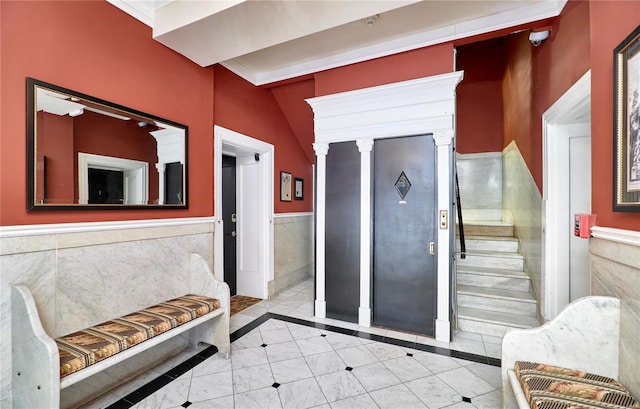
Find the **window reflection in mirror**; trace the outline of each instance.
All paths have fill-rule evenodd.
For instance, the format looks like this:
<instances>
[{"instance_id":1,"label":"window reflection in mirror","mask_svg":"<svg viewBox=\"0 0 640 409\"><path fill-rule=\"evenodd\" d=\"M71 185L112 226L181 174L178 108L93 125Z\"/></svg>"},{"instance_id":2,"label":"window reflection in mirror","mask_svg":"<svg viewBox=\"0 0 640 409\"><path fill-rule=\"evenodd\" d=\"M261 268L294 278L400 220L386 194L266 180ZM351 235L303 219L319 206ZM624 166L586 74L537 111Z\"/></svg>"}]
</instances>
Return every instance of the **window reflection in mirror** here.
<instances>
[{"instance_id":1,"label":"window reflection in mirror","mask_svg":"<svg viewBox=\"0 0 640 409\"><path fill-rule=\"evenodd\" d=\"M28 107L29 171L28 208L159 208L186 208L186 157L187 127L170 121L66 89L32 79L27 79Z\"/></svg>"}]
</instances>

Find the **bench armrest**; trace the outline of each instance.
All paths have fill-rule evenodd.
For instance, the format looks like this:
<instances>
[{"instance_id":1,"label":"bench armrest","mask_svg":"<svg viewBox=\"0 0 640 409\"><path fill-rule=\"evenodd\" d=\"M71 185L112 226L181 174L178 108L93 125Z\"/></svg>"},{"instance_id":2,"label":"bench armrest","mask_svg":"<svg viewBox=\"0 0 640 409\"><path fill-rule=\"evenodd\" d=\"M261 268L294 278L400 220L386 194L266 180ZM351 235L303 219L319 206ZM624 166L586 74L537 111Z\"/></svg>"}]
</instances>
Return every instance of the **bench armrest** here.
<instances>
[{"instance_id":1,"label":"bench armrest","mask_svg":"<svg viewBox=\"0 0 640 409\"><path fill-rule=\"evenodd\" d=\"M505 334L502 344L502 375L504 399L504 408L518 408L509 379L508 370L513 369L516 361L528 361L581 370L617 379L619 375L619 352L620 302L617 298L596 296L582 298L570 304L552 320L537 328L510 331Z\"/></svg>"}]
</instances>

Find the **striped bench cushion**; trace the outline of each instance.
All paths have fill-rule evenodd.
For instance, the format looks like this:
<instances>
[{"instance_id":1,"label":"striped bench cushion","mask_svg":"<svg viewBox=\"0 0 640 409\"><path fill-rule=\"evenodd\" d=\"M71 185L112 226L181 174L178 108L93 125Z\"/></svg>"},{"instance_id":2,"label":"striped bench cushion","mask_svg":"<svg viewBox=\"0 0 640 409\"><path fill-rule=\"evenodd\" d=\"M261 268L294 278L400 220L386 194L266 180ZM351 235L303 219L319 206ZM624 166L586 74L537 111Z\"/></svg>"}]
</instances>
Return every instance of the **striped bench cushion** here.
<instances>
[{"instance_id":1,"label":"striped bench cushion","mask_svg":"<svg viewBox=\"0 0 640 409\"><path fill-rule=\"evenodd\" d=\"M640 409L640 403L618 382L613 379L580 371L548 365L529 362L516 362L515 371L531 408L536 409L620 409L627 408Z\"/></svg>"},{"instance_id":2,"label":"striped bench cushion","mask_svg":"<svg viewBox=\"0 0 640 409\"><path fill-rule=\"evenodd\" d=\"M122 317L107 321L91 327L56 339L60 357L60 377L63 377L116 354L121 351L208 313L220 308L220 304L218 300L198 295L189 294L156 305Z\"/></svg>"}]
</instances>

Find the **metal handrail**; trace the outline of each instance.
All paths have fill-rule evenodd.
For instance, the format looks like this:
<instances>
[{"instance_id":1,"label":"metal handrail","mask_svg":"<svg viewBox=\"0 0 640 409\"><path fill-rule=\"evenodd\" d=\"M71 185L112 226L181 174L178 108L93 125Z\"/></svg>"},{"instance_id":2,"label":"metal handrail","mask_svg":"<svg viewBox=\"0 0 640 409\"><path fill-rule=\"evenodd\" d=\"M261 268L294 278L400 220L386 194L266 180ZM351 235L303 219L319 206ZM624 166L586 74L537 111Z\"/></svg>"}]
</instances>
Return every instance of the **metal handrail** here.
<instances>
[{"instance_id":1,"label":"metal handrail","mask_svg":"<svg viewBox=\"0 0 640 409\"><path fill-rule=\"evenodd\" d=\"M458 175L456 170L455 175L455 190L457 211L458 225L459 230L460 248L461 249L460 256L462 259L466 259L466 247L464 235L464 228L462 214L460 198L459 189Z\"/></svg>"}]
</instances>

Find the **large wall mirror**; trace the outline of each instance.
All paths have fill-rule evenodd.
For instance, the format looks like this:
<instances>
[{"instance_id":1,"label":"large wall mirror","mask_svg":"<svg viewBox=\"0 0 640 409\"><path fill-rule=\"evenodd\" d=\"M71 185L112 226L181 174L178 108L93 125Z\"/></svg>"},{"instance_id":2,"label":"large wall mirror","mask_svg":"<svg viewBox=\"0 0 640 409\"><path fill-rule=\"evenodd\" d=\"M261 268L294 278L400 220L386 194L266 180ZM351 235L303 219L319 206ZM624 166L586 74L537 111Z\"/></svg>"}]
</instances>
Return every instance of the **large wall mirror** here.
<instances>
[{"instance_id":1,"label":"large wall mirror","mask_svg":"<svg viewBox=\"0 0 640 409\"><path fill-rule=\"evenodd\" d=\"M187 147L188 127L171 121L27 77L27 103L28 171L27 208L31 210L52 209L116 209L187 208Z\"/></svg>"}]
</instances>

